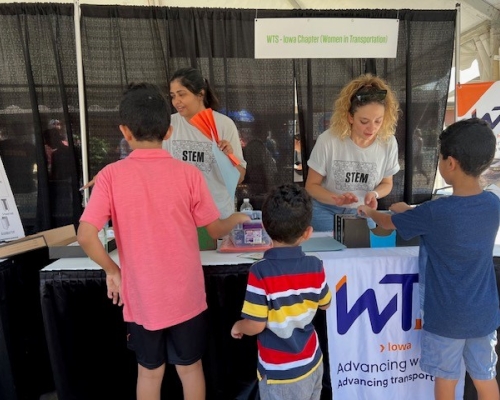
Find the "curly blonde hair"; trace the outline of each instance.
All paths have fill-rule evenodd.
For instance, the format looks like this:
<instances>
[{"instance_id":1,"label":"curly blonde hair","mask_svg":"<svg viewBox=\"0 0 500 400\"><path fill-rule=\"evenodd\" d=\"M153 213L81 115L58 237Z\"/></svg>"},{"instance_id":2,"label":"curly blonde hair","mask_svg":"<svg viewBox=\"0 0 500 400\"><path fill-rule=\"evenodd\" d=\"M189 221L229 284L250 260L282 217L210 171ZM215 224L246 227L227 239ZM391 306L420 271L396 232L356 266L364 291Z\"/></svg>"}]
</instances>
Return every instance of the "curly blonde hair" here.
<instances>
[{"instance_id":1,"label":"curly blonde hair","mask_svg":"<svg viewBox=\"0 0 500 400\"><path fill-rule=\"evenodd\" d=\"M376 103L383 104L385 108L384 118L380 129L377 135L377 137L383 140L388 140L395 132L400 110L399 105L394 93L385 81L378 77L368 74L366 74L354 79L344 86L335 102L329 128L332 134L336 135L343 139L350 136L351 132L351 126L348 120L348 114L353 115L356 110L359 106L351 110L352 105L351 100L358 90L366 86L371 86L377 89L387 91L385 99L380 101L374 100L364 104Z\"/></svg>"}]
</instances>

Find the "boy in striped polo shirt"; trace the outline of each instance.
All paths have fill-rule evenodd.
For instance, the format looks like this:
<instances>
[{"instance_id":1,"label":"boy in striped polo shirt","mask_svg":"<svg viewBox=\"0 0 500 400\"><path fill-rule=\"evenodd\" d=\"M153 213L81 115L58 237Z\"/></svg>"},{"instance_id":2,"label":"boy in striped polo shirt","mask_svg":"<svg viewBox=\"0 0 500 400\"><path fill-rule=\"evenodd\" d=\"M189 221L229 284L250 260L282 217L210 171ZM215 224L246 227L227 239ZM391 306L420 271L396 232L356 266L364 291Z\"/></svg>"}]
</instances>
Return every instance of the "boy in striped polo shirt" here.
<instances>
[{"instance_id":1,"label":"boy in striped polo shirt","mask_svg":"<svg viewBox=\"0 0 500 400\"><path fill-rule=\"evenodd\" d=\"M236 322L230 332L233 337L239 339L246 335L258 335L258 366L259 390L262 400L294 399L301 400L319 400L321 394L323 370L323 359L317 335L312 322L318 308L327 310L331 301L331 293L327 284L322 261L314 256L306 256L299 245L311 237L312 231L311 223L312 213L311 198L304 189L292 183L274 188L268 195L263 205L262 214L264 227L273 241L273 247L265 252L263 259L253 264L250 269L242 315L243 319Z\"/></svg>"}]
</instances>

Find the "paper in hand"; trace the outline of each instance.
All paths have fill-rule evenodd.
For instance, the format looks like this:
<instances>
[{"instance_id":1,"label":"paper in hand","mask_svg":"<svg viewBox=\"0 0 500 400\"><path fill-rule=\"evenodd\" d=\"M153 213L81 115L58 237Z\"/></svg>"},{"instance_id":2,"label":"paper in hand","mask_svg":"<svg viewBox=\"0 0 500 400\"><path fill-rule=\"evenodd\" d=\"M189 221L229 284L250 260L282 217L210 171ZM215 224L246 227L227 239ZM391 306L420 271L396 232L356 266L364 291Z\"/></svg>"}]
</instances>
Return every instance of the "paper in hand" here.
<instances>
[{"instance_id":1,"label":"paper in hand","mask_svg":"<svg viewBox=\"0 0 500 400\"><path fill-rule=\"evenodd\" d=\"M212 150L216 161L218 165L226 187L230 196L234 197L240 174L239 170L233 165L231 161L218 147L216 142L212 142Z\"/></svg>"}]
</instances>

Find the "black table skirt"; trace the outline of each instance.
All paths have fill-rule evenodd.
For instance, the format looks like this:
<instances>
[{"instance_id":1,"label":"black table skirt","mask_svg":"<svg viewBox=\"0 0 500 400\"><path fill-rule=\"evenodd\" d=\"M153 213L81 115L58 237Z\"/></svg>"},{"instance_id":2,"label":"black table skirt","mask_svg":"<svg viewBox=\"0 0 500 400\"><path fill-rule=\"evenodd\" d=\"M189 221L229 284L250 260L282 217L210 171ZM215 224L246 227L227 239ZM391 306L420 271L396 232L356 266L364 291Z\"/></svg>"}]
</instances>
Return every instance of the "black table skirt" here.
<instances>
[{"instance_id":1,"label":"black table skirt","mask_svg":"<svg viewBox=\"0 0 500 400\"><path fill-rule=\"evenodd\" d=\"M40 292L47 339L59 400L120 399L135 399L135 391L137 368L134 353L126 349L125 330L121 308L114 306L106 296L105 273L99 269L78 271L41 271L40 276ZM256 377L257 354L255 337L245 337L240 340L233 339L230 334L233 323L239 319L244 297L249 265L211 266L204 267L210 327L207 352L203 360L207 389L207 400L234 400L237 394ZM162 388L162 398L171 400L182 399L182 388L174 367L168 365ZM320 336L326 340L325 314L322 310L315 321ZM331 399L328 381L323 400ZM321 345L326 350L326 342Z\"/></svg>"},{"instance_id":2,"label":"black table skirt","mask_svg":"<svg viewBox=\"0 0 500 400\"><path fill-rule=\"evenodd\" d=\"M42 394L54 390L54 382L44 332L39 291L39 270L49 264L48 252L46 248L30 251L7 259L0 263L0 400L38 400Z\"/></svg>"},{"instance_id":3,"label":"black table skirt","mask_svg":"<svg viewBox=\"0 0 500 400\"><path fill-rule=\"evenodd\" d=\"M137 369L134 354L125 348L125 329L120 308L112 305L107 298L103 271L39 271L50 262L46 249L39 249L0 262L0 400L38 400L41 394L57 389L59 400L72 399L135 399L135 390ZM230 337L230 327L239 317L246 284L248 265L204 267L210 320L209 350L203 361L207 380L207 399L231 399L255 378L256 358L255 337L235 340ZM325 313L320 311L314 321L326 362L322 400L332 399L327 360L327 339ZM174 369L169 367L164 382L163 399L181 399L181 386ZM471 382L467 378L464 400L476 400L477 396ZM495 258L495 267L500 283L500 258Z\"/></svg>"}]
</instances>

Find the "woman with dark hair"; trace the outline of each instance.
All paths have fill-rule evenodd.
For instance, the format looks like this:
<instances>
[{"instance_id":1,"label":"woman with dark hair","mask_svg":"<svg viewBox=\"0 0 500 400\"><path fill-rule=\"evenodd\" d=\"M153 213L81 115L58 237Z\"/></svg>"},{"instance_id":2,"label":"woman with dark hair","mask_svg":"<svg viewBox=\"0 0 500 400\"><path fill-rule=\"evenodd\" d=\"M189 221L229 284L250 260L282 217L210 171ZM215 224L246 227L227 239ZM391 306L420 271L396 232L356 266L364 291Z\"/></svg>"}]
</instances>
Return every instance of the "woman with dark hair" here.
<instances>
[{"instance_id":1,"label":"woman with dark hair","mask_svg":"<svg viewBox=\"0 0 500 400\"><path fill-rule=\"evenodd\" d=\"M203 133L190 123L191 118L201 111L209 108L213 110L213 114L219 138L218 146L226 155L233 154L241 162L236 167L240 174L239 183L244 179L246 166L236 125L230 118L216 111L218 107L218 100L208 81L204 79L199 70L192 68L183 68L176 71L170 80L170 96L172 104L177 113L172 115L173 135L163 142L163 148L169 151L172 156L197 166L204 175L214 200L221 214L221 218L225 218L234 212L234 193L229 193L226 187L212 149L212 141L206 137Z\"/></svg>"},{"instance_id":2,"label":"woman with dark hair","mask_svg":"<svg viewBox=\"0 0 500 400\"><path fill-rule=\"evenodd\" d=\"M334 109L329 128L318 137L307 164L309 168L305 188L313 199L313 212L312 227L318 231L333 231L334 214L355 213L357 206L364 204L376 210L378 204L377 199L388 195L393 188L393 175L399 171L397 142L394 135L398 117L399 107L396 97L385 81L370 74L365 74L351 81L342 89L334 105Z\"/></svg>"},{"instance_id":3,"label":"woman with dark hair","mask_svg":"<svg viewBox=\"0 0 500 400\"><path fill-rule=\"evenodd\" d=\"M217 146L224 154L236 157L240 164L236 166L240 176L238 182L242 182L245 176L247 162L244 159L238 131L236 125L229 117L216 111L218 109L219 103L214 91L207 80L202 76L199 70L192 68L181 68L175 72L169 81L170 89L169 94L173 108L178 112L171 116L172 135L168 140L164 140L162 145L173 157L195 165L203 174L207 183L213 198L221 214L221 218L226 218L235 211L234 193L229 193L212 149L212 140L209 139L189 121L200 112L207 109L212 109L219 139ZM96 177L84 185L82 189L92 188Z\"/></svg>"}]
</instances>

